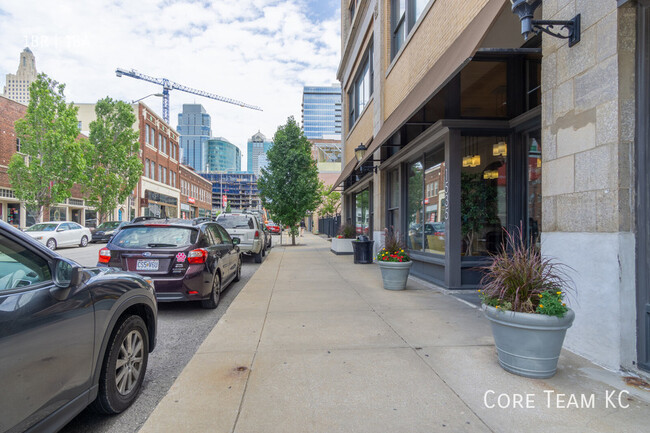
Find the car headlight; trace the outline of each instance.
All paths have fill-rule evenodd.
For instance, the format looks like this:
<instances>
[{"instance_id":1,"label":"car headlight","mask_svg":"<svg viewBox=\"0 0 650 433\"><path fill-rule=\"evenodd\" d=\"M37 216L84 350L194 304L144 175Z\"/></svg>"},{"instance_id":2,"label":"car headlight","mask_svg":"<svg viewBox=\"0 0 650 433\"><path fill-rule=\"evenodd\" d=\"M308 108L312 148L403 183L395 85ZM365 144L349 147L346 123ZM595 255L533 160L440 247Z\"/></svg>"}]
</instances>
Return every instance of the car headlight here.
<instances>
[{"instance_id":1,"label":"car headlight","mask_svg":"<svg viewBox=\"0 0 650 433\"><path fill-rule=\"evenodd\" d=\"M114 231L109 231L105 232L105 235L113 235L114 233Z\"/></svg>"}]
</instances>

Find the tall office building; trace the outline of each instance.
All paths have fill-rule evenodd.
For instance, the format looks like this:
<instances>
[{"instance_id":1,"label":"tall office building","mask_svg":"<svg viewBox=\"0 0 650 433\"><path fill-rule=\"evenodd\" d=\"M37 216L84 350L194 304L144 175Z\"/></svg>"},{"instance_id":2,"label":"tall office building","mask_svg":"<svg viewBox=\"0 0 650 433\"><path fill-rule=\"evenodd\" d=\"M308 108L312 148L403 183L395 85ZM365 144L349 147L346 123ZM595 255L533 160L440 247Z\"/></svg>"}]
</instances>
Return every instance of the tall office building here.
<instances>
[{"instance_id":1,"label":"tall office building","mask_svg":"<svg viewBox=\"0 0 650 433\"><path fill-rule=\"evenodd\" d=\"M10 99L24 104L28 104L30 99L29 88L32 82L36 80L37 76L37 73L35 65L35 56L29 48L26 48L21 52L20 57L19 66L16 74L6 74L6 84L4 90L4 96Z\"/></svg>"},{"instance_id":2,"label":"tall office building","mask_svg":"<svg viewBox=\"0 0 650 433\"><path fill-rule=\"evenodd\" d=\"M181 162L192 167L198 172L204 172L208 169L208 141L211 135L211 119L209 115L201 104L183 104L183 111L178 116L178 123L177 130L180 136L181 158Z\"/></svg>"},{"instance_id":3,"label":"tall office building","mask_svg":"<svg viewBox=\"0 0 650 433\"><path fill-rule=\"evenodd\" d=\"M341 134L341 88L339 84L334 84L328 87L312 86L305 86L303 90L302 115L302 125L305 136L310 139L335 138Z\"/></svg>"},{"instance_id":4,"label":"tall office building","mask_svg":"<svg viewBox=\"0 0 650 433\"><path fill-rule=\"evenodd\" d=\"M235 145L230 142L225 138L221 137L217 137L208 139L208 172L237 172L241 171L241 150Z\"/></svg>"},{"instance_id":5,"label":"tall office building","mask_svg":"<svg viewBox=\"0 0 650 433\"><path fill-rule=\"evenodd\" d=\"M247 172L260 176L259 155L266 154L273 144L273 142L269 140L259 131L255 134L247 141Z\"/></svg>"}]
</instances>

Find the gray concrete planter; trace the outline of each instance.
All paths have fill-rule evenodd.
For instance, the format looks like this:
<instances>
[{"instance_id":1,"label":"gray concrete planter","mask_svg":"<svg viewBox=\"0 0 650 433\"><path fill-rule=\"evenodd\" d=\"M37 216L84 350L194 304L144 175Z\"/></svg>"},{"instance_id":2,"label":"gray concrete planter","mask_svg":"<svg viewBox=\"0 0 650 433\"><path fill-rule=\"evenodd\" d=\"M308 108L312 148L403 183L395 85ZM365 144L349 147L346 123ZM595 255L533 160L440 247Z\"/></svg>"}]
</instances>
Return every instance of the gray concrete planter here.
<instances>
[{"instance_id":1,"label":"gray concrete planter","mask_svg":"<svg viewBox=\"0 0 650 433\"><path fill-rule=\"evenodd\" d=\"M345 239L331 238L331 250L334 254L339 255L352 255L353 253L352 241L356 239Z\"/></svg>"},{"instance_id":2,"label":"gray concrete planter","mask_svg":"<svg viewBox=\"0 0 650 433\"><path fill-rule=\"evenodd\" d=\"M563 318L547 315L506 311L500 311L493 307L483 305L486 318L490 320L500 365L507 371L522 376L532 378L550 378L556 373L557 364L567 329L572 325L575 315L574 311L569 309Z\"/></svg>"},{"instance_id":3,"label":"gray concrete planter","mask_svg":"<svg viewBox=\"0 0 650 433\"><path fill-rule=\"evenodd\" d=\"M381 270L384 288L387 290L401 290L405 289L410 269L412 265L413 261L403 262L387 262L377 261L378 264Z\"/></svg>"}]
</instances>

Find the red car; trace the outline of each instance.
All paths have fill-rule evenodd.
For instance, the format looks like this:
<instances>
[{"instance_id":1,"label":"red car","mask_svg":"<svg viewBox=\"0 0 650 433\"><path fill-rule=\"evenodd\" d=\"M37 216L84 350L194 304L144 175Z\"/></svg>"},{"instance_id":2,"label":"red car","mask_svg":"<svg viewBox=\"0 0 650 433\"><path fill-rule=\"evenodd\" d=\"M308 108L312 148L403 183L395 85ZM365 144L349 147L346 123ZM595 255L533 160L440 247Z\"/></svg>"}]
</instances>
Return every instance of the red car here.
<instances>
[{"instance_id":1,"label":"red car","mask_svg":"<svg viewBox=\"0 0 650 433\"><path fill-rule=\"evenodd\" d=\"M272 221L268 221L266 224L266 226L269 232L277 234L279 234L281 230L280 231L280 226Z\"/></svg>"}]
</instances>

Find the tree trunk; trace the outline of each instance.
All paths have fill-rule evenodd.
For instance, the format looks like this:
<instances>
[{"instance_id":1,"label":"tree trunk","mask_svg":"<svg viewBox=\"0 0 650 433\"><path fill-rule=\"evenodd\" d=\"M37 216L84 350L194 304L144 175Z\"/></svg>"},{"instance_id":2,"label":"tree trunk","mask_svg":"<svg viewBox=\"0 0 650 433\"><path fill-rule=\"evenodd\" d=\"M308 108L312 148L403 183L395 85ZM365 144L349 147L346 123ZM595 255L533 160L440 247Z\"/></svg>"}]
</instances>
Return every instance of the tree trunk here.
<instances>
[{"instance_id":1,"label":"tree trunk","mask_svg":"<svg viewBox=\"0 0 650 433\"><path fill-rule=\"evenodd\" d=\"M295 235L292 231L291 233L292 239L292 246L295 246Z\"/></svg>"}]
</instances>

